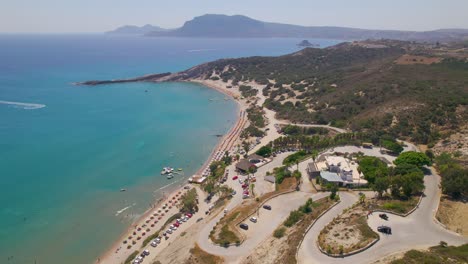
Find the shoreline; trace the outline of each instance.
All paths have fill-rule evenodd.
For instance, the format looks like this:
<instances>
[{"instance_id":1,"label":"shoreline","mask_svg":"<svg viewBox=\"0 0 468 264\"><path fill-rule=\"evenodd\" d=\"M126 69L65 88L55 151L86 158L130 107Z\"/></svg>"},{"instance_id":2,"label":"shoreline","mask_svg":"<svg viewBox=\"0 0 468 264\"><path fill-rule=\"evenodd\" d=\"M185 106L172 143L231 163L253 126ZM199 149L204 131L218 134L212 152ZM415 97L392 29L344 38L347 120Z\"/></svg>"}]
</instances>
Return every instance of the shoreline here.
<instances>
[{"instance_id":1,"label":"shoreline","mask_svg":"<svg viewBox=\"0 0 468 264\"><path fill-rule=\"evenodd\" d=\"M115 258L118 253L130 250L127 254L120 254L123 259L118 260L118 263L123 262L133 251L141 249L140 243L135 244L135 246L130 249L124 248L122 245L124 240L133 233L136 228L145 224L145 220L149 217L165 204L169 203L170 197L174 197L179 193L185 193L184 186L188 186L192 185L184 181L188 179L184 179L180 184L176 184L173 186L168 186L167 196L165 191L161 191L161 196L152 202L153 206L147 209L137 220L133 221L111 245L108 249L95 260L96 263L114 263ZM198 84L210 89L213 89L223 94L228 96L237 103L236 111L237 113L237 118L234 124L229 130L218 142L214 147L212 151L203 164L194 174L199 174L205 170L214 159L218 152L231 149L235 144L239 137L242 130L245 126L246 122L245 109L247 107L238 100L238 96L234 93L214 84L212 84L204 80L192 79L193 80L181 81L182 82L188 82ZM175 214L171 212L167 212L161 220L160 223L165 223L167 218ZM150 232L138 242L142 242L147 237L153 234L159 230L157 227L154 232ZM199 185L191 186L190 187L195 188ZM188 175L184 175L184 177L191 177Z\"/></svg>"}]
</instances>

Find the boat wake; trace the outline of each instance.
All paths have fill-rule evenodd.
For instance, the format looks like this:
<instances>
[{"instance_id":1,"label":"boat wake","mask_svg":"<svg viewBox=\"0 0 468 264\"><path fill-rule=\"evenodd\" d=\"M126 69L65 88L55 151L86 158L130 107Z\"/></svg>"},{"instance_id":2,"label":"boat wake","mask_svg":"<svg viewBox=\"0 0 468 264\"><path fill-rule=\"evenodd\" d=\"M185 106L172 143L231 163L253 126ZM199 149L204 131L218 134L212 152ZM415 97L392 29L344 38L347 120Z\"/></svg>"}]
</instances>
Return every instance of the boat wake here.
<instances>
[{"instance_id":1,"label":"boat wake","mask_svg":"<svg viewBox=\"0 0 468 264\"><path fill-rule=\"evenodd\" d=\"M130 208L131 208L131 207L136 205L136 203L135 203L131 205L121 209L122 210L118 210L115 215L116 216L117 216L126 210Z\"/></svg>"},{"instance_id":2,"label":"boat wake","mask_svg":"<svg viewBox=\"0 0 468 264\"><path fill-rule=\"evenodd\" d=\"M10 106L27 110L39 109L47 106L43 104L27 103L20 102L4 101L0 100L0 104L10 105Z\"/></svg>"},{"instance_id":3,"label":"boat wake","mask_svg":"<svg viewBox=\"0 0 468 264\"><path fill-rule=\"evenodd\" d=\"M155 192L157 192L166 188L183 180L182 178L180 179L179 179L170 183L171 184L168 184L154 191Z\"/></svg>"}]
</instances>

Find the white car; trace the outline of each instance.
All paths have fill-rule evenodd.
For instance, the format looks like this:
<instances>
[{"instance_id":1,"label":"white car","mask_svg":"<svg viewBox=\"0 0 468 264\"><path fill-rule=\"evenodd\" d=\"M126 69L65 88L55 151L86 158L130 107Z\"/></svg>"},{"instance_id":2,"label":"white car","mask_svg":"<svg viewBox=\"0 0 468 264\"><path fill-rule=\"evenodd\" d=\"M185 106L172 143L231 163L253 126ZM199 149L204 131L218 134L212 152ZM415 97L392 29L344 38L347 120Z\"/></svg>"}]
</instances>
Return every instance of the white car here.
<instances>
[{"instance_id":1,"label":"white car","mask_svg":"<svg viewBox=\"0 0 468 264\"><path fill-rule=\"evenodd\" d=\"M255 217L251 217L250 220L251 222L256 223L257 222L257 218Z\"/></svg>"},{"instance_id":2,"label":"white car","mask_svg":"<svg viewBox=\"0 0 468 264\"><path fill-rule=\"evenodd\" d=\"M154 247L156 247L158 244L155 240L151 242L151 246Z\"/></svg>"},{"instance_id":3,"label":"white car","mask_svg":"<svg viewBox=\"0 0 468 264\"><path fill-rule=\"evenodd\" d=\"M174 226L170 228L174 231L178 230L177 229L177 228L178 227Z\"/></svg>"},{"instance_id":4,"label":"white car","mask_svg":"<svg viewBox=\"0 0 468 264\"><path fill-rule=\"evenodd\" d=\"M170 229L169 229L165 232L168 234L172 234L172 230Z\"/></svg>"},{"instance_id":5,"label":"white car","mask_svg":"<svg viewBox=\"0 0 468 264\"><path fill-rule=\"evenodd\" d=\"M147 249L143 251L144 255L147 256L150 254L149 250Z\"/></svg>"}]
</instances>

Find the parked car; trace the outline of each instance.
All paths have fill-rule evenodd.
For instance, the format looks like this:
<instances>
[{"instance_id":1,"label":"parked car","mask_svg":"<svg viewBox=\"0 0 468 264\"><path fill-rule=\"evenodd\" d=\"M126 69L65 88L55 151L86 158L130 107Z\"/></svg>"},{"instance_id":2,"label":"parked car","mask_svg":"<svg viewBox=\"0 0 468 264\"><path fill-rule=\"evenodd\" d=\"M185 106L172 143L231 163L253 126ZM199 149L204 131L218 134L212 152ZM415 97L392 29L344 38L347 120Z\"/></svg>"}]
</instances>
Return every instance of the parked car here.
<instances>
[{"instance_id":1,"label":"parked car","mask_svg":"<svg viewBox=\"0 0 468 264\"><path fill-rule=\"evenodd\" d=\"M236 191L233 191L231 195L233 196L236 195Z\"/></svg>"},{"instance_id":2,"label":"parked car","mask_svg":"<svg viewBox=\"0 0 468 264\"><path fill-rule=\"evenodd\" d=\"M166 234L172 234L172 230L170 229L169 228L166 232Z\"/></svg>"},{"instance_id":3,"label":"parked car","mask_svg":"<svg viewBox=\"0 0 468 264\"><path fill-rule=\"evenodd\" d=\"M143 251L143 254L146 256L148 256L150 253L148 249L147 249Z\"/></svg>"},{"instance_id":4,"label":"parked car","mask_svg":"<svg viewBox=\"0 0 468 264\"><path fill-rule=\"evenodd\" d=\"M391 227L385 226L379 226L377 229L379 232L387 234L392 234L392 232Z\"/></svg>"},{"instance_id":5,"label":"parked car","mask_svg":"<svg viewBox=\"0 0 468 264\"><path fill-rule=\"evenodd\" d=\"M238 178L238 176L235 176L231 179L233 180L237 180Z\"/></svg>"},{"instance_id":6,"label":"parked car","mask_svg":"<svg viewBox=\"0 0 468 264\"><path fill-rule=\"evenodd\" d=\"M243 194L243 199L246 199L250 197L248 194Z\"/></svg>"},{"instance_id":7,"label":"parked car","mask_svg":"<svg viewBox=\"0 0 468 264\"><path fill-rule=\"evenodd\" d=\"M244 189L248 187L248 185L244 183L241 187Z\"/></svg>"},{"instance_id":8,"label":"parked car","mask_svg":"<svg viewBox=\"0 0 468 264\"><path fill-rule=\"evenodd\" d=\"M239 178L239 183L242 184L244 182L240 179Z\"/></svg>"},{"instance_id":9,"label":"parked car","mask_svg":"<svg viewBox=\"0 0 468 264\"><path fill-rule=\"evenodd\" d=\"M186 217L191 218L192 216L192 214L191 213L188 213L187 212Z\"/></svg>"},{"instance_id":10,"label":"parked car","mask_svg":"<svg viewBox=\"0 0 468 264\"><path fill-rule=\"evenodd\" d=\"M239 227L245 230L249 230L247 229L249 228L247 224L243 223L239 225Z\"/></svg>"},{"instance_id":11,"label":"parked car","mask_svg":"<svg viewBox=\"0 0 468 264\"><path fill-rule=\"evenodd\" d=\"M152 247L156 247L158 243L156 241L152 241L151 244Z\"/></svg>"},{"instance_id":12,"label":"parked car","mask_svg":"<svg viewBox=\"0 0 468 264\"><path fill-rule=\"evenodd\" d=\"M379 214L379 217L385 220L388 220L388 216L384 213L383 214Z\"/></svg>"},{"instance_id":13,"label":"parked car","mask_svg":"<svg viewBox=\"0 0 468 264\"><path fill-rule=\"evenodd\" d=\"M179 227L181 225L177 222L176 221L173 225L176 227Z\"/></svg>"},{"instance_id":14,"label":"parked car","mask_svg":"<svg viewBox=\"0 0 468 264\"><path fill-rule=\"evenodd\" d=\"M256 223L257 222L257 218L255 217L251 217L250 220L251 222Z\"/></svg>"},{"instance_id":15,"label":"parked car","mask_svg":"<svg viewBox=\"0 0 468 264\"><path fill-rule=\"evenodd\" d=\"M263 205L263 208L268 210L272 210L272 207L269 205Z\"/></svg>"}]
</instances>

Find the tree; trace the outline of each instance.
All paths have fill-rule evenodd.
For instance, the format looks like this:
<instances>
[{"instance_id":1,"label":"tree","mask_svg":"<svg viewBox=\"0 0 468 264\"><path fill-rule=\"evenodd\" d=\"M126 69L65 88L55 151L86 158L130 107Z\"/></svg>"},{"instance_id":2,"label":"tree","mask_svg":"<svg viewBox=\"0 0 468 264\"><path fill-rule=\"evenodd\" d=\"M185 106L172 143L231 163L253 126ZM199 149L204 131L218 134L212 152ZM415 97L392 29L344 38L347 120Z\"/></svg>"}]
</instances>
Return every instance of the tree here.
<instances>
[{"instance_id":1,"label":"tree","mask_svg":"<svg viewBox=\"0 0 468 264\"><path fill-rule=\"evenodd\" d=\"M442 191L446 194L450 195L452 198L457 199L465 195L468 195L468 170L456 167L452 167L445 170L443 174L442 181Z\"/></svg>"},{"instance_id":2,"label":"tree","mask_svg":"<svg viewBox=\"0 0 468 264\"><path fill-rule=\"evenodd\" d=\"M243 148L245 152L244 157L245 159L248 155L248 151L250 150L250 144L248 142L244 141L242 143Z\"/></svg>"},{"instance_id":3,"label":"tree","mask_svg":"<svg viewBox=\"0 0 468 264\"><path fill-rule=\"evenodd\" d=\"M410 197L412 194L420 192L424 189L424 184L423 179L424 175L421 173L416 172L412 172L401 177L402 188L403 192L406 197Z\"/></svg>"},{"instance_id":4,"label":"tree","mask_svg":"<svg viewBox=\"0 0 468 264\"><path fill-rule=\"evenodd\" d=\"M338 190L338 186L335 184L329 183L327 187L330 192L331 192L330 197L330 199L334 200L336 198L336 194Z\"/></svg>"},{"instance_id":5,"label":"tree","mask_svg":"<svg viewBox=\"0 0 468 264\"><path fill-rule=\"evenodd\" d=\"M181 196L181 202L179 203L180 211L183 212L194 212L198 211L197 194L196 189L194 188L193 188L186 193Z\"/></svg>"},{"instance_id":6,"label":"tree","mask_svg":"<svg viewBox=\"0 0 468 264\"><path fill-rule=\"evenodd\" d=\"M372 189L378 193L378 197L381 198L384 191L385 193L389 187L389 182L388 178L384 176L385 177L378 177L375 179L375 183L372 185Z\"/></svg>"},{"instance_id":7,"label":"tree","mask_svg":"<svg viewBox=\"0 0 468 264\"><path fill-rule=\"evenodd\" d=\"M388 175L388 171L387 164L378 158L377 157L369 156L363 156L359 161L359 165L358 170L364 174L364 178L372 185L375 181L377 177L382 177Z\"/></svg>"},{"instance_id":8,"label":"tree","mask_svg":"<svg viewBox=\"0 0 468 264\"><path fill-rule=\"evenodd\" d=\"M271 147L267 146L262 146L256 153L256 154L261 156L264 157L269 157L271 155L272 151Z\"/></svg>"},{"instance_id":9,"label":"tree","mask_svg":"<svg viewBox=\"0 0 468 264\"><path fill-rule=\"evenodd\" d=\"M393 153L398 154L399 154L403 151L403 147L398 143L394 141L388 140L382 140L381 142L383 147L387 149Z\"/></svg>"},{"instance_id":10,"label":"tree","mask_svg":"<svg viewBox=\"0 0 468 264\"><path fill-rule=\"evenodd\" d=\"M409 151L401 154L400 154L394 162L395 165L399 165L405 163L414 165L421 169L424 165L430 166L428 165L431 165L431 161L429 157L428 158L426 154L420 152Z\"/></svg>"}]
</instances>

